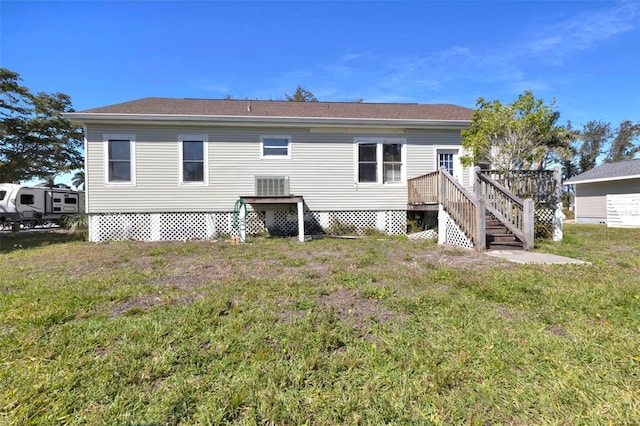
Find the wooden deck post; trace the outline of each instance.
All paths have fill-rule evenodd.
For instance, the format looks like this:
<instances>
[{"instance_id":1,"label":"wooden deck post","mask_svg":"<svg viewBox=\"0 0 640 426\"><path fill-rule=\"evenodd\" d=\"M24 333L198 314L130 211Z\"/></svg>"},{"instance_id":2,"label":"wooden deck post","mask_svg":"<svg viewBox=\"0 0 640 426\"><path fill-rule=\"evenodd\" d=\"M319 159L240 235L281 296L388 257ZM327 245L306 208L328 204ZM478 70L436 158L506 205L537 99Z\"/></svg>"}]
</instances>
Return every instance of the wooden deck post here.
<instances>
[{"instance_id":1,"label":"wooden deck post","mask_svg":"<svg viewBox=\"0 0 640 426\"><path fill-rule=\"evenodd\" d=\"M305 241L304 218L304 204L301 198L297 203L298 228L299 233L298 234L298 238L300 242L304 242Z\"/></svg>"},{"instance_id":2,"label":"wooden deck post","mask_svg":"<svg viewBox=\"0 0 640 426\"><path fill-rule=\"evenodd\" d=\"M443 174L441 170L438 170L437 181L437 201L439 204L443 204L444 195L442 193L444 189L444 184L443 180L444 178Z\"/></svg>"},{"instance_id":3,"label":"wooden deck post","mask_svg":"<svg viewBox=\"0 0 640 426\"><path fill-rule=\"evenodd\" d=\"M481 251L486 250L486 207L484 198L478 198L476 201L476 235L474 236L475 242L474 240L476 250Z\"/></svg>"},{"instance_id":4,"label":"wooden deck post","mask_svg":"<svg viewBox=\"0 0 640 426\"><path fill-rule=\"evenodd\" d=\"M474 192L476 199L484 198L483 197L482 184L478 176L481 170L479 166L474 167Z\"/></svg>"},{"instance_id":5,"label":"wooden deck post","mask_svg":"<svg viewBox=\"0 0 640 426\"><path fill-rule=\"evenodd\" d=\"M562 241L563 237L563 223L566 218L563 211L562 192L562 176L560 167L555 167L554 170L555 192L555 207L553 223L553 233L552 235L553 241Z\"/></svg>"},{"instance_id":6,"label":"wooden deck post","mask_svg":"<svg viewBox=\"0 0 640 426\"><path fill-rule=\"evenodd\" d=\"M534 210L534 199L529 198L524 200L523 211L523 232L524 236L523 247L526 250L532 250L534 247L535 232L534 231L535 227Z\"/></svg>"}]
</instances>

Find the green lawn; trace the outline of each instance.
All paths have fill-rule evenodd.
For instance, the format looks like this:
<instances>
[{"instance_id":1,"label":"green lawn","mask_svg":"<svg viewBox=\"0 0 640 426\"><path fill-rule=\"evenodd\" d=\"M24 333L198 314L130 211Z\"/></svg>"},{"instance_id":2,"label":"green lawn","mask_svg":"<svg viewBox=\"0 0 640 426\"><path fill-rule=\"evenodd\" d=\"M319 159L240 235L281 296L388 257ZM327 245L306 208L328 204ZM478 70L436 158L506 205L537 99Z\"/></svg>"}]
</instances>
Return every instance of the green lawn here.
<instances>
[{"instance_id":1,"label":"green lawn","mask_svg":"<svg viewBox=\"0 0 640 426\"><path fill-rule=\"evenodd\" d=\"M0 424L435 424L640 424L640 230L613 229L600 226L567 225L563 243L539 242L536 249L587 260L593 265L516 265L467 250L439 247L430 242L373 236L358 240L326 239L302 243L287 239L262 239L243 245L214 242L155 243L121 242L91 244L63 235L0 235Z\"/></svg>"}]
</instances>

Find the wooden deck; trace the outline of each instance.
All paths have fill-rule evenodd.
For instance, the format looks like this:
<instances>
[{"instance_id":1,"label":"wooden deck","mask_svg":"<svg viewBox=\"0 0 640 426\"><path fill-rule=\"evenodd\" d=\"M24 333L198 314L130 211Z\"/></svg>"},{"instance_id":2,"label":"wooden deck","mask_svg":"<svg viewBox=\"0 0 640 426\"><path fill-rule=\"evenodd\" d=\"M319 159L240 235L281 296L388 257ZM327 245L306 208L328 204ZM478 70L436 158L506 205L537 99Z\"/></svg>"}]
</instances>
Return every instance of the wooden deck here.
<instances>
[{"instance_id":1,"label":"wooden deck","mask_svg":"<svg viewBox=\"0 0 640 426\"><path fill-rule=\"evenodd\" d=\"M537 203L556 203L561 186L558 171L515 171L508 174L480 170L476 168L475 194L470 194L444 169L408 180L408 200L407 211L437 211L441 205L456 222L478 250L484 250L494 237L489 238L487 234L487 215L496 220L519 241L525 249L533 249L535 220L534 209L534 198ZM513 193L517 190L520 196Z\"/></svg>"}]
</instances>

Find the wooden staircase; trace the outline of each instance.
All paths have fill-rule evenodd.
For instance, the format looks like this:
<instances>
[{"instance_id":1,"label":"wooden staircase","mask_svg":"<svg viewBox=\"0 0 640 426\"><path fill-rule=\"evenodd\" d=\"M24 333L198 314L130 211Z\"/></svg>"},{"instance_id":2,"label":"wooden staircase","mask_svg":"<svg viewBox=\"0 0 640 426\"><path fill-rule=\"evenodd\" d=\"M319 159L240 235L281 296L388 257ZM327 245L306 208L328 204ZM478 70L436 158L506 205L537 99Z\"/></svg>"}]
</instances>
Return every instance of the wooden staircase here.
<instances>
[{"instance_id":1,"label":"wooden staircase","mask_svg":"<svg viewBox=\"0 0 640 426\"><path fill-rule=\"evenodd\" d=\"M512 232L491 214L487 214L485 223L486 237L486 248L489 250L523 250L523 242L516 237Z\"/></svg>"},{"instance_id":2,"label":"wooden staircase","mask_svg":"<svg viewBox=\"0 0 640 426\"><path fill-rule=\"evenodd\" d=\"M440 170L408 180L408 210L430 210L441 209L454 221L465 236L464 246L468 246L467 241L478 250L492 249L512 250L517 249L532 250L534 246L534 199L529 196L524 199L518 196L507 187L493 178L491 173L484 173L476 167L474 190L475 194L471 194L442 167ZM522 194L541 193L544 200L553 191L558 192L561 187L557 178L535 179L539 174L542 178L547 175L541 172L517 171L514 180L505 175L502 180L511 182L509 186L517 187ZM541 181L545 185L538 185Z\"/></svg>"}]
</instances>

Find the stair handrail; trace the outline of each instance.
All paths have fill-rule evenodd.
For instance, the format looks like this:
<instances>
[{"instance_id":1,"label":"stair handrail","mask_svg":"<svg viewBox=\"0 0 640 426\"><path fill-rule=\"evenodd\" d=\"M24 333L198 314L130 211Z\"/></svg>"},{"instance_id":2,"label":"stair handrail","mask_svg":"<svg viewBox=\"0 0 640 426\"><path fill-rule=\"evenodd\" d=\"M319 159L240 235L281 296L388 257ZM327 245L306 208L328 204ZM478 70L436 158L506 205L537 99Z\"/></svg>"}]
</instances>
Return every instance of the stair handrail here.
<instances>
[{"instance_id":1,"label":"stair handrail","mask_svg":"<svg viewBox=\"0 0 640 426\"><path fill-rule=\"evenodd\" d=\"M523 248L531 250L534 246L534 206L533 199L529 198L523 200L514 194L508 189L493 179L477 170L476 177L477 188L476 193L477 197L484 199L487 210L519 239L523 242Z\"/></svg>"},{"instance_id":2,"label":"stair handrail","mask_svg":"<svg viewBox=\"0 0 640 426\"><path fill-rule=\"evenodd\" d=\"M484 204L483 200L476 200L445 168L441 168L438 172L438 203L442 205L443 209L453 218L467 236L470 237L474 245L477 250L484 250L486 246L486 237L484 223Z\"/></svg>"}]
</instances>

